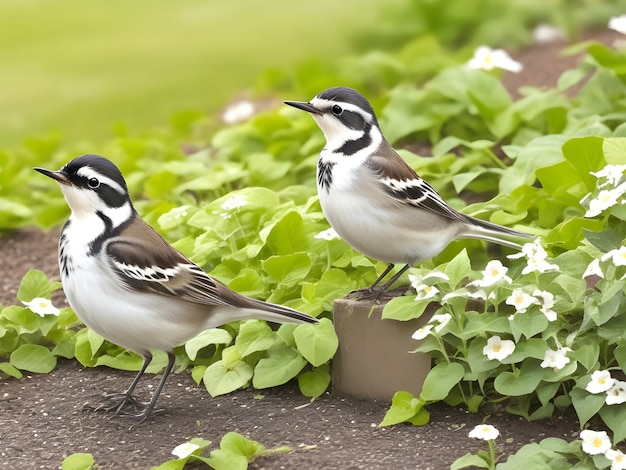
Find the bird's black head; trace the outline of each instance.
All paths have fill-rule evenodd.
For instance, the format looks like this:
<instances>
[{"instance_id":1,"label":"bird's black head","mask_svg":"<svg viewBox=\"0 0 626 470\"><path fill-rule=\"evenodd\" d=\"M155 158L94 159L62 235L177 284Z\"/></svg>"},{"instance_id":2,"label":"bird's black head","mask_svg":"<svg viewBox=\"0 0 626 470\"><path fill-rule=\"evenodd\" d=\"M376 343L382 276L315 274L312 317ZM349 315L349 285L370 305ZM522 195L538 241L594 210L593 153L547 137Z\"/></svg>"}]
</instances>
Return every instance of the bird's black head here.
<instances>
[{"instance_id":1,"label":"bird's black head","mask_svg":"<svg viewBox=\"0 0 626 470\"><path fill-rule=\"evenodd\" d=\"M351 88L343 87L334 87L323 91L316 96L309 102L284 101L289 105L310 113L323 132L330 148L339 153L351 155L371 146L376 147L378 143L379 127L375 113L369 102L357 91Z\"/></svg>"},{"instance_id":2,"label":"bird's black head","mask_svg":"<svg viewBox=\"0 0 626 470\"><path fill-rule=\"evenodd\" d=\"M341 116L347 111L350 116L350 108L344 105L351 105L363 111L371 116L370 122L376 121L376 116L372 107L365 97L357 91L351 88L345 87L334 87L323 91L316 96L314 100L327 101L327 107L334 116ZM344 116L344 120L350 120L350 117ZM343 108L341 111L339 108Z\"/></svg>"},{"instance_id":3,"label":"bird's black head","mask_svg":"<svg viewBox=\"0 0 626 470\"><path fill-rule=\"evenodd\" d=\"M321 127L319 119L324 116L330 117L350 129L357 130L364 130L367 125L374 125L378 126L376 115L372 107L365 97L355 90L347 87L334 87L323 91L317 95L309 102L285 101L286 104L311 113Z\"/></svg>"},{"instance_id":4,"label":"bird's black head","mask_svg":"<svg viewBox=\"0 0 626 470\"><path fill-rule=\"evenodd\" d=\"M54 171L41 168L34 168L39 172L54 179L59 183L69 205L73 212L79 211L100 212L105 213L110 210L114 210L130 203L126 182L117 166L107 159L97 155L83 155L72 160L58 171Z\"/></svg>"}]
</instances>

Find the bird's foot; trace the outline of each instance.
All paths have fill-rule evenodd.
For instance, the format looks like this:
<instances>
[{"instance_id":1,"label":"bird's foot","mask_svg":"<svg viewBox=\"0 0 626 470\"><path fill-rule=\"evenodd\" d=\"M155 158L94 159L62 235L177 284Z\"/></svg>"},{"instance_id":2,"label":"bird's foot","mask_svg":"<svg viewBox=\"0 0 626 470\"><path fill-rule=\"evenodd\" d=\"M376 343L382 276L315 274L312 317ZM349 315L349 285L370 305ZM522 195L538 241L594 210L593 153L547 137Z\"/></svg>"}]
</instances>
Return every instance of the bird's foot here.
<instances>
[{"instance_id":1,"label":"bird's foot","mask_svg":"<svg viewBox=\"0 0 626 470\"><path fill-rule=\"evenodd\" d=\"M142 402L138 400L130 394L125 393L106 393L99 396L101 402L95 405L87 403L82 407L96 411L113 412L113 416L136 418L145 418L150 414L149 403ZM154 412L160 412L165 411L165 408L154 409Z\"/></svg>"},{"instance_id":2,"label":"bird's foot","mask_svg":"<svg viewBox=\"0 0 626 470\"><path fill-rule=\"evenodd\" d=\"M138 420L129 427L129 432L136 426L144 422L150 416L154 413L159 413L168 412L164 407L157 408L151 403L141 402L131 395L126 393L108 393L99 396L101 402L95 405L89 403L83 404L83 409L90 409L94 411L113 412L110 418L118 417Z\"/></svg>"},{"instance_id":3,"label":"bird's foot","mask_svg":"<svg viewBox=\"0 0 626 470\"><path fill-rule=\"evenodd\" d=\"M404 295L410 286L401 287L390 291L387 285L378 285L372 287L372 286L365 288L352 291L346 296L349 299L364 301L369 301L373 303L380 303L386 299L388 300L397 296Z\"/></svg>"},{"instance_id":4,"label":"bird's foot","mask_svg":"<svg viewBox=\"0 0 626 470\"><path fill-rule=\"evenodd\" d=\"M369 287L355 290L350 292L346 297L350 299L357 300L369 300L375 302L377 302L386 289L383 288L383 286L371 286Z\"/></svg>"}]
</instances>

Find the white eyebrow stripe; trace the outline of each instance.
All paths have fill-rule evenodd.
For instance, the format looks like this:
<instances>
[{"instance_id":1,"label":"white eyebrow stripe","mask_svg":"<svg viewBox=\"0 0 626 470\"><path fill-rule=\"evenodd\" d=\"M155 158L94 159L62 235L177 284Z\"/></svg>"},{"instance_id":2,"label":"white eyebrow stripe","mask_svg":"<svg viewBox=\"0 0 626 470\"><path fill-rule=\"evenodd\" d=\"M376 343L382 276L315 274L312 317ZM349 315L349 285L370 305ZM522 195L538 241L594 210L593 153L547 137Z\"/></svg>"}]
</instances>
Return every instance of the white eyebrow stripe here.
<instances>
[{"instance_id":1,"label":"white eyebrow stripe","mask_svg":"<svg viewBox=\"0 0 626 470\"><path fill-rule=\"evenodd\" d=\"M88 179L93 177L98 179L101 184L105 184L111 187L121 194L125 194L125 190L115 181L99 173L95 170L89 166L83 166L77 170L77 175L84 177Z\"/></svg>"},{"instance_id":2,"label":"white eyebrow stripe","mask_svg":"<svg viewBox=\"0 0 626 470\"><path fill-rule=\"evenodd\" d=\"M324 99L316 97L309 102L317 108L322 108L329 107L336 104L340 106L345 110L354 112L359 114L365 117L368 122L372 120L373 116L369 113L358 106L351 103L344 102Z\"/></svg>"}]
</instances>

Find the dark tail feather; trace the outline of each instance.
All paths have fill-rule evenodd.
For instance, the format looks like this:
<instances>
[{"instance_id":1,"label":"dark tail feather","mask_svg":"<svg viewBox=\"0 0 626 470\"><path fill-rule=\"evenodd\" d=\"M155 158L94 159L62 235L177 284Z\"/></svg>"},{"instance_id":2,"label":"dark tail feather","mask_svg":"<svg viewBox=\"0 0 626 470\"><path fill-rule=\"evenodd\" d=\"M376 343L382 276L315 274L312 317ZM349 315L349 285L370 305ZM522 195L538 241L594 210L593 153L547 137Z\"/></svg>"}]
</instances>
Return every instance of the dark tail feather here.
<instances>
[{"instance_id":1,"label":"dark tail feather","mask_svg":"<svg viewBox=\"0 0 626 470\"><path fill-rule=\"evenodd\" d=\"M507 239L508 237L530 239L535 236L521 232L483 220L468 216L468 222L463 232L459 233L459 238L477 238L514 248L521 249L521 244Z\"/></svg>"},{"instance_id":2,"label":"dark tail feather","mask_svg":"<svg viewBox=\"0 0 626 470\"><path fill-rule=\"evenodd\" d=\"M269 313L269 315L265 316L264 320L280 323L310 323L315 324L319 323L319 320L309 315L290 308L254 299L249 299L251 304L247 307L255 310Z\"/></svg>"}]
</instances>

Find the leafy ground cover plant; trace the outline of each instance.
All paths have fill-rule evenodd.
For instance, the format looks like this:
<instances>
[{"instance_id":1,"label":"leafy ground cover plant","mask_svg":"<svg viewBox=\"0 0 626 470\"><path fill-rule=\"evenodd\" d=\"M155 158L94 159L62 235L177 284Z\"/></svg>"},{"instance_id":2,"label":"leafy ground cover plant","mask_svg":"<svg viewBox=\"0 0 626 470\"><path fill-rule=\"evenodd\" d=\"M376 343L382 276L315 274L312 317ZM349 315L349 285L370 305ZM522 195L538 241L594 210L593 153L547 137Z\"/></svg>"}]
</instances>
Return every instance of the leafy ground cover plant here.
<instances>
[{"instance_id":1,"label":"leafy ground cover plant","mask_svg":"<svg viewBox=\"0 0 626 470\"><path fill-rule=\"evenodd\" d=\"M415 65L416 56L441 49L438 41L417 41L363 78L307 63L295 73L299 93L315 86L304 99L340 79L341 83L375 90L373 104L380 109L384 132L397 147L409 142L425 142L434 155L425 159L405 149L402 156L454 206L475 215L535 233L540 241L527 245L521 254L490 261L479 242L454 243L433 261L412 270L410 280L416 293L393 300L385 308L384 317L400 321L419 316L432 301L441 305L430 325L415 335L419 350L432 354L436 362L419 398L399 391L382 424L429 422L426 404L441 400L476 411L483 405L504 404L509 411L529 419L547 418L572 406L584 425L597 415L612 432L614 444L626 439L626 423L619 371L623 371L624 238L623 169L625 151L625 54L595 43L578 46L589 53L582 67L565 73L554 90L525 89L522 98L513 102L496 74L471 69L456 55L446 54L426 71ZM259 321L209 330L176 351L179 367L193 366L192 376L215 396L251 383L258 388L276 385L296 377L305 395L318 397L329 384L328 362L338 347L329 316L333 300L372 282L382 267L352 251L329 230L313 190L316 158L324 140L311 120L285 109L275 109L209 135L203 114L185 113L175 116L171 133L138 136L122 135L97 150L120 163L140 212L184 253L235 290L323 316L321 329L287 326L274 330ZM5 306L0 315L0 347L9 360L0 364L0 370L17 378L23 370L49 371L57 356L76 357L83 365L137 369L141 360L79 326L70 310L40 315L35 311L56 286L34 271L25 277L19 298L30 306ZM31 183L30 168L19 166L0 186L8 228L35 221L42 226L52 226L67 216L64 202L41 183ZM54 138L32 139L20 152L26 165L52 160L60 166L76 154L94 150L83 143L61 148ZM372 56L352 60L351 69L367 68ZM583 87L572 99L562 93L576 85ZM0 154L7 166L15 162L15 154ZM150 370L157 371L165 364L156 360ZM425 84L416 86L412 78L418 74ZM306 81L312 70L319 72L315 80ZM466 206L468 199L488 201ZM540 448L553 449L553 440Z\"/></svg>"},{"instance_id":2,"label":"leafy ground cover plant","mask_svg":"<svg viewBox=\"0 0 626 470\"><path fill-rule=\"evenodd\" d=\"M573 405L583 428L593 418L600 418L612 433L613 445L626 440L623 349L624 313L624 205L626 149L619 118L612 123L612 116L622 116L624 106L606 101L595 110L570 109L562 133L535 138L522 149L512 144L502 149L515 162L501 171L500 192L507 194L503 208L509 207L511 214L530 214L538 222L540 239L524 246L520 254L509 254L506 267L501 260L489 261L482 272L473 271L465 250L443 264L432 262L431 270L415 270L411 280L417 294L395 299L386 306L383 316L400 320L418 317L432 300L440 305L429 324L413 336L421 342L415 350L433 355L436 363L419 397L398 393L382 425L403 421L427 421L426 403L443 399L454 406L463 403L472 411L488 403L503 403L508 411L530 420L550 417ZM624 81L620 67L626 63L626 55L593 43L588 50L600 67L578 96L583 108L592 104L587 98L591 93L624 95ZM545 443L545 452L565 452L566 444ZM491 220L515 219L503 212ZM609 461L593 460L601 469ZM581 452L568 451L570 460Z\"/></svg>"},{"instance_id":3,"label":"leafy ground cover plant","mask_svg":"<svg viewBox=\"0 0 626 470\"><path fill-rule=\"evenodd\" d=\"M273 449L267 449L261 444L245 437L235 432L229 432L221 438L219 448L210 451L210 455L206 457L202 455L212 442L201 438L194 438L182 444L178 445L173 449L172 453L176 458L167 461L160 465L152 467L153 470L181 470L190 464L196 468L200 466L217 470L246 470L249 463L260 457L291 451L290 447L281 447ZM65 458L62 464L62 470L90 470L96 463L92 455L85 453L76 453Z\"/></svg>"}]
</instances>

